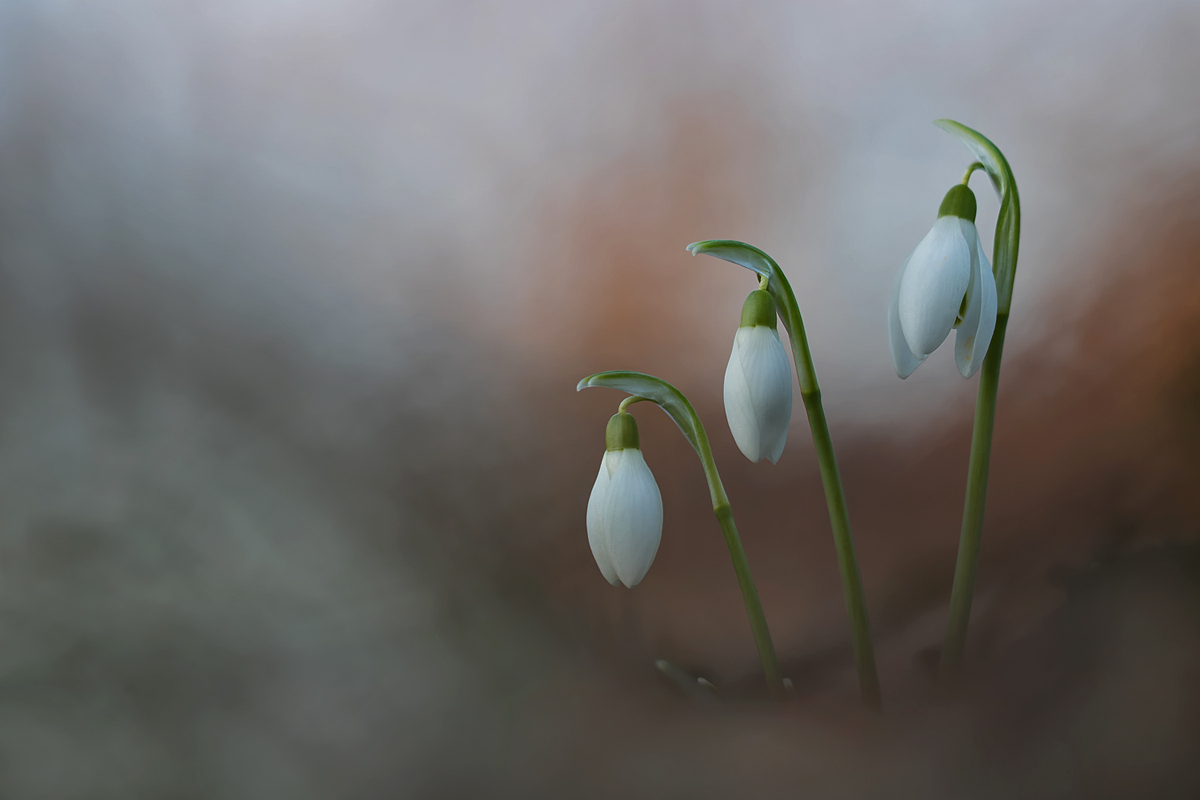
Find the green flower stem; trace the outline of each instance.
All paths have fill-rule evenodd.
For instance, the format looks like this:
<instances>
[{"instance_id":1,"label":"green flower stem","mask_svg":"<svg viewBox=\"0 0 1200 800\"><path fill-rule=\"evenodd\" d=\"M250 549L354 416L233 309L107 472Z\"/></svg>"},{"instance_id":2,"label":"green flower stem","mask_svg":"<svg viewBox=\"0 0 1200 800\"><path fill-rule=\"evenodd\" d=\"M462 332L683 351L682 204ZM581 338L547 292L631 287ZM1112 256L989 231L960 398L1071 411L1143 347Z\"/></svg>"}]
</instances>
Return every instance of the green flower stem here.
<instances>
[{"instance_id":1,"label":"green flower stem","mask_svg":"<svg viewBox=\"0 0 1200 800\"><path fill-rule=\"evenodd\" d=\"M809 345L796 298L784 273L770 256L753 246L733 240L712 240L689 245L688 249L695 254L704 253L741 265L768 279L768 286L790 338L801 396L808 418L821 473L850 623L861 694L864 704L873 709L881 708L881 692L873 649L863 587L851 533L847 506Z\"/></svg>"},{"instance_id":2,"label":"green flower stem","mask_svg":"<svg viewBox=\"0 0 1200 800\"><path fill-rule=\"evenodd\" d=\"M997 291L997 320L991 343L981 369L968 470L968 478L959 548L950 603L950 611L939 664L939 678L950 678L960 670L964 652L980 551L1000 368L1007 323L1010 311L1020 238L1020 201L1015 179L1006 158L992 142L980 133L952 120L938 120L933 123L959 138L968 148L988 175L1000 199L1000 206L995 232L992 265ZM976 167L973 163L963 181Z\"/></svg>"},{"instance_id":3,"label":"green flower stem","mask_svg":"<svg viewBox=\"0 0 1200 800\"><path fill-rule=\"evenodd\" d=\"M834 536L845 601L850 619L861 694L864 704L873 709L881 708L882 700L865 601L865 597L850 527L847 507L832 442L818 388L809 393L801 393L809 421L826 495L828 511Z\"/></svg>"},{"instance_id":4,"label":"green flower stem","mask_svg":"<svg viewBox=\"0 0 1200 800\"><path fill-rule=\"evenodd\" d=\"M960 667L964 652L980 549L1001 358L1008 315L998 316L992 342L982 364L969 461L966 498L948 622L939 665L939 678L951 678Z\"/></svg>"},{"instance_id":5,"label":"green flower stem","mask_svg":"<svg viewBox=\"0 0 1200 800\"><path fill-rule=\"evenodd\" d=\"M864 704L873 709L879 709L882 704L881 694L862 582L851 532L848 510L832 441L802 321L790 336L798 374L806 373L801 381L801 396L809 422L827 502L827 506L834 538L846 606L849 614L861 694Z\"/></svg>"},{"instance_id":6,"label":"green flower stem","mask_svg":"<svg viewBox=\"0 0 1200 800\"><path fill-rule=\"evenodd\" d=\"M672 385L656 377L637 372L622 371L601 373L582 379L576 390L598 386L619 389L637 396L622 400L621 409L632 403L648 400L658 404L675 422L698 454L708 484L714 514L721 528L731 558L769 690L774 697L782 697L784 690L776 654L762 606L732 514L730 503L717 469L706 432L698 415L684 395Z\"/></svg>"},{"instance_id":7,"label":"green flower stem","mask_svg":"<svg viewBox=\"0 0 1200 800\"><path fill-rule=\"evenodd\" d=\"M868 708L877 709L881 707L880 677L875 667L875 648L871 644L871 627L866 614L866 598L863 593L863 580L858 571L858 560L850 530L850 513L846 508L846 494L841 487L841 477L821 399L821 386L817 384L817 375L798 303L786 276L774 259L756 247L729 239L693 242L687 247L692 254L704 253L753 270L765 279L792 342L792 355L796 363L796 378L811 430L829 512L829 523L838 557L842 591L845 595L854 647L854 660L858 667L858 687Z\"/></svg>"}]
</instances>

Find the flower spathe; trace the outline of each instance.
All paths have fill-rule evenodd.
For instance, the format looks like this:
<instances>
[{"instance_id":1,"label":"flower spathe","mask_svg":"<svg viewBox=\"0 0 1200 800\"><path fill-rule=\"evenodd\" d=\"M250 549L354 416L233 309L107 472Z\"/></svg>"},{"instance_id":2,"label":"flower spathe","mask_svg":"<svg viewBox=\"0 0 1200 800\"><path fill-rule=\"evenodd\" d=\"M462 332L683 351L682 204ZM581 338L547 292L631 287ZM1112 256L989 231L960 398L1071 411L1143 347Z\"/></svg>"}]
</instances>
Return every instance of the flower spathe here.
<instances>
[{"instance_id":1,"label":"flower spathe","mask_svg":"<svg viewBox=\"0 0 1200 800\"><path fill-rule=\"evenodd\" d=\"M610 420L606 437L607 447L589 500L586 519L589 543L594 557L604 577L614 586L622 584L631 589L642 580L654 560L661 538L663 515L661 495L654 478L638 446L637 428L632 415L621 411Z\"/></svg>"},{"instance_id":2,"label":"flower spathe","mask_svg":"<svg viewBox=\"0 0 1200 800\"><path fill-rule=\"evenodd\" d=\"M937 222L904 262L894 284L889 311L889 347L897 376L905 378L957 328L955 355L958 368L963 377L970 377L979 368L988 349L995 326L997 311L997 295L995 281L974 224L976 206L974 196L964 184L951 189L942 204Z\"/></svg>"},{"instance_id":3,"label":"flower spathe","mask_svg":"<svg viewBox=\"0 0 1200 800\"><path fill-rule=\"evenodd\" d=\"M753 463L765 458L776 464L783 451L792 409L792 381L789 362L777 330L775 304L767 291L757 290L747 297L724 378L724 401L729 427L740 450Z\"/></svg>"}]
</instances>

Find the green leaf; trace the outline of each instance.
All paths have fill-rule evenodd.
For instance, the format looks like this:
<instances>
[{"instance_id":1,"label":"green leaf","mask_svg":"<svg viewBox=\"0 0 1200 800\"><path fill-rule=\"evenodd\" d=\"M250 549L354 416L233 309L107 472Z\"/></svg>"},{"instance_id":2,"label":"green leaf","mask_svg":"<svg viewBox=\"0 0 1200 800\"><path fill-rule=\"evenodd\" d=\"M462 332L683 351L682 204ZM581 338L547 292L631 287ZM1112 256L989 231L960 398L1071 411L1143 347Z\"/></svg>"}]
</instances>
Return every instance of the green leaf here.
<instances>
[{"instance_id":1,"label":"green leaf","mask_svg":"<svg viewBox=\"0 0 1200 800\"><path fill-rule=\"evenodd\" d=\"M1007 316L1010 310L1019 244L1020 228L1020 200L1014 176L1005 156L989 139L978 132L953 120L939 118L934 124L959 138L984 167L1000 200L1000 209L997 221L993 253L993 271L997 284L998 314Z\"/></svg>"},{"instance_id":2,"label":"green leaf","mask_svg":"<svg viewBox=\"0 0 1200 800\"><path fill-rule=\"evenodd\" d=\"M797 367L797 377L802 393L809 393L816 390L816 379L803 322L795 295L783 271L769 255L754 246L735 240L707 240L690 244L687 248L691 253L710 255L744 267L768 278L768 290L774 298L776 305L793 345L793 352Z\"/></svg>"},{"instance_id":3,"label":"green leaf","mask_svg":"<svg viewBox=\"0 0 1200 800\"><path fill-rule=\"evenodd\" d=\"M663 409L674 421L703 460L705 456L703 442L707 442L703 427L695 410L683 394L672 385L654 376L632 371L609 371L595 374L582 379L577 386L577 391L587 388L598 387L612 388L652 401Z\"/></svg>"}]
</instances>

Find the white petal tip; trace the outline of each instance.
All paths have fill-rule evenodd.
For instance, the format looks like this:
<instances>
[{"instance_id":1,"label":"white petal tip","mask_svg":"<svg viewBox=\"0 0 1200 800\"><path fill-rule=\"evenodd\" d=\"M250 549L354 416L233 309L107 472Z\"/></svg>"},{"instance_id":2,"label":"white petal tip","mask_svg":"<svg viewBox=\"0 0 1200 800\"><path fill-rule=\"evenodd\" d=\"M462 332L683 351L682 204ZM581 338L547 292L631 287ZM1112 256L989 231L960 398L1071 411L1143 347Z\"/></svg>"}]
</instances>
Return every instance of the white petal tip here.
<instances>
[{"instance_id":1,"label":"white petal tip","mask_svg":"<svg viewBox=\"0 0 1200 800\"><path fill-rule=\"evenodd\" d=\"M771 453L767 454L767 458L773 465L776 464L781 457L786 445L786 430L784 435L779 442L775 450Z\"/></svg>"},{"instance_id":2,"label":"white petal tip","mask_svg":"<svg viewBox=\"0 0 1200 800\"><path fill-rule=\"evenodd\" d=\"M956 359L958 370L963 378L971 378L978 370L982 362L971 358L964 358L960 359ZM973 350L973 342L969 339L964 346L969 349Z\"/></svg>"},{"instance_id":3,"label":"white petal tip","mask_svg":"<svg viewBox=\"0 0 1200 800\"><path fill-rule=\"evenodd\" d=\"M925 359L923 358L913 358L907 357L903 354L897 355L893 349L893 365L896 375L902 380L906 380Z\"/></svg>"},{"instance_id":4,"label":"white petal tip","mask_svg":"<svg viewBox=\"0 0 1200 800\"><path fill-rule=\"evenodd\" d=\"M762 456L747 451L743 449L739 445L739 450L748 461L752 463L757 463L762 460Z\"/></svg>"}]
</instances>

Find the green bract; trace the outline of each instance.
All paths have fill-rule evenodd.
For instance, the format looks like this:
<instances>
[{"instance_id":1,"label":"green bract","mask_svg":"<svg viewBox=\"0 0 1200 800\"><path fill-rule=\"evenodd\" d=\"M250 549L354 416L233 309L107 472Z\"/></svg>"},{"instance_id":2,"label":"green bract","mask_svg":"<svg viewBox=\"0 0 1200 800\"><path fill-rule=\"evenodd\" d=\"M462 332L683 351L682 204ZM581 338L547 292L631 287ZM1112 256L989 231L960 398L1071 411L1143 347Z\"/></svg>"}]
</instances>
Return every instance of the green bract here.
<instances>
[{"instance_id":1,"label":"green bract","mask_svg":"<svg viewBox=\"0 0 1200 800\"><path fill-rule=\"evenodd\" d=\"M996 226L992 264L997 286L998 314L1007 317L1010 310L1013 284L1017 260L1020 230L1020 199L1012 171L1002 152L987 138L978 132L953 120L942 119L934 121L935 125L957 136L977 158L989 176L1000 201L1000 208Z\"/></svg>"},{"instance_id":2,"label":"green bract","mask_svg":"<svg viewBox=\"0 0 1200 800\"><path fill-rule=\"evenodd\" d=\"M778 312L791 339L796 363L797 378L803 396L817 390L815 372L812 367L812 359L802 319L795 296L786 277L775 261L763 251L751 245L735 240L707 240L690 244L687 248L692 254L707 254L747 268L768 279L768 290L774 299Z\"/></svg>"},{"instance_id":3,"label":"green bract","mask_svg":"<svg viewBox=\"0 0 1200 800\"><path fill-rule=\"evenodd\" d=\"M617 389L650 400L664 409L677 425L696 451L703 456L701 440L703 430L696 412L684 395L670 384L656 377L633 371L611 371L591 375L581 380L577 386L577 392L584 388L601 387Z\"/></svg>"}]
</instances>

